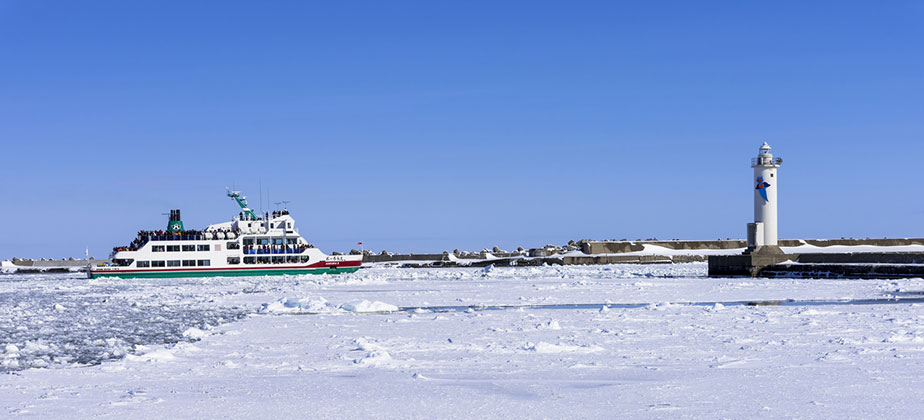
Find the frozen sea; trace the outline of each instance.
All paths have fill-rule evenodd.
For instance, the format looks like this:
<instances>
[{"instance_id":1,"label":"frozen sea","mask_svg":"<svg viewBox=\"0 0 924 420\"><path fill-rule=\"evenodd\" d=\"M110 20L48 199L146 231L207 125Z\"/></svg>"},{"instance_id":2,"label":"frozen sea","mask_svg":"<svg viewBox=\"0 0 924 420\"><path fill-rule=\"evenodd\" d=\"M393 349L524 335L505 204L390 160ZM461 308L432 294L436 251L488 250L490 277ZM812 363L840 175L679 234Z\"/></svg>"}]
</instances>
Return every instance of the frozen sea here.
<instances>
[{"instance_id":1,"label":"frozen sea","mask_svg":"<svg viewBox=\"0 0 924 420\"><path fill-rule=\"evenodd\" d=\"M150 280L87 279L80 275L0 275L0 418L17 418L609 418L918 418L924 407L924 279L870 280L708 278L705 264L416 269L370 268L346 275Z\"/></svg>"}]
</instances>

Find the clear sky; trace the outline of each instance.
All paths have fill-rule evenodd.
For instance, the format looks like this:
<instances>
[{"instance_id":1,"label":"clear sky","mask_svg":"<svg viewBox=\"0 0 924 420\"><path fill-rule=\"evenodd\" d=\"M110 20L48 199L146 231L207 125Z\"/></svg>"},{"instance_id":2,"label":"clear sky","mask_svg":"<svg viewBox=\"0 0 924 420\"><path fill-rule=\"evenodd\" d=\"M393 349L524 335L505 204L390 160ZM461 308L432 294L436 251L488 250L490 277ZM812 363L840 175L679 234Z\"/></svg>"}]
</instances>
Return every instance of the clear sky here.
<instances>
[{"instance_id":1,"label":"clear sky","mask_svg":"<svg viewBox=\"0 0 924 420\"><path fill-rule=\"evenodd\" d=\"M271 209L286 199L303 235L326 251L347 251L363 240L367 249L419 252L562 244L571 239L691 239L742 238L753 215L751 158L765 139L785 161L780 171L780 237L924 237L924 195L920 186L924 141L924 3L918 1L640 2L447 1L293 2L215 1L0 1L0 174L5 220L0 226L0 258L81 256L86 245L94 256L105 257L113 246L128 244L138 230L164 228L168 209L180 208L189 229L227 220L239 211L223 190L232 185L246 193L255 208Z\"/></svg>"}]
</instances>

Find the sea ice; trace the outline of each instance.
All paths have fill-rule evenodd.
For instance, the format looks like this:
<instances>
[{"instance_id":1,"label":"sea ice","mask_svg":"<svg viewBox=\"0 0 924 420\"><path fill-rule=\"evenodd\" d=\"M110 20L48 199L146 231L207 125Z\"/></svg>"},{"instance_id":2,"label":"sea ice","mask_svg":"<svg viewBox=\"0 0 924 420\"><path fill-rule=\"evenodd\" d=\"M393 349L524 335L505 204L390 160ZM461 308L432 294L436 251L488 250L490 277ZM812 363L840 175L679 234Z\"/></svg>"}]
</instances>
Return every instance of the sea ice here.
<instances>
[{"instance_id":1,"label":"sea ice","mask_svg":"<svg viewBox=\"0 0 924 420\"><path fill-rule=\"evenodd\" d=\"M354 300L340 305L340 308L346 311L362 313L381 312L394 312L399 309L397 306L390 304L378 301L371 302L367 300Z\"/></svg>"},{"instance_id":2,"label":"sea ice","mask_svg":"<svg viewBox=\"0 0 924 420\"><path fill-rule=\"evenodd\" d=\"M924 290L924 280L751 279L707 278L705 263L671 265L642 265L514 267L474 268L391 269L371 268L347 275L144 280L87 279L74 275L0 275L0 371L12 373L0 376L0 417L65 418L282 418L295 413L311 413L312 418L341 418L343 413L368 418L756 418L916 418L924 409L924 350L924 304L902 303L853 305L797 304L801 300L898 298ZM782 306L748 307L739 302L780 300ZM412 310L425 307L434 313L422 317Z\"/></svg>"}]
</instances>

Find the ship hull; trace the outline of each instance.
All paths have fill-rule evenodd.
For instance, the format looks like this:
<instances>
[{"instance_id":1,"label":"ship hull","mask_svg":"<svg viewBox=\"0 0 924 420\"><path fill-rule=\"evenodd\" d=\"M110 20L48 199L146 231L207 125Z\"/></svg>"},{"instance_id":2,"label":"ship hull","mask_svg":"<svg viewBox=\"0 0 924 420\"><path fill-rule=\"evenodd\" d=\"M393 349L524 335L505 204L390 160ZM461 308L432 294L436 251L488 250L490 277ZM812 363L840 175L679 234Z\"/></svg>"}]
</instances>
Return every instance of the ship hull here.
<instances>
[{"instance_id":1,"label":"ship hull","mask_svg":"<svg viewBox=\"0 0 924 420\"><path fill-rule=\"evenodd\" d=\"M188 269L127 270L91 270L89 274L90 278L178 278L201 277L226 277L259 276L294 275L309 274L331 274L352 273L361 268L361 262L354 264L345 264L317 267L252 267L230 268Z\"/></svg>"}]
</instances>

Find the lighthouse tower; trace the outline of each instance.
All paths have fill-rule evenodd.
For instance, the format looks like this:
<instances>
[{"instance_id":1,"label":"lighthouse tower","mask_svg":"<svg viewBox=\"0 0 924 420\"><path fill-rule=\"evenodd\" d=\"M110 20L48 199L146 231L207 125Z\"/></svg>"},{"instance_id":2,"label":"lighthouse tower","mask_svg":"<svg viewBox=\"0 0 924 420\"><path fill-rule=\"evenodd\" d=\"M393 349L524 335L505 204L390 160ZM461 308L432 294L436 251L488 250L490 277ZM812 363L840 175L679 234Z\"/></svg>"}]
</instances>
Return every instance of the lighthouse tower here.
<instances>
[{"instance_id":1,"label":"lighthouse tower","mask_svg":"<svg viewBox=\"0 0 924 420\"><path fill-rule=\"evenodd\" d=\"M774 158L769 145L765 141L759 149L758 156L752 159L752 167L754 171L753 185L754 205L754 223L748 224L748 253L757 252L767 252L778 253L782 252L778 247L777 224L777 197L778 183L777 170L781 165L782 159L778 157Z\"/></svg>"}]
</instances>

